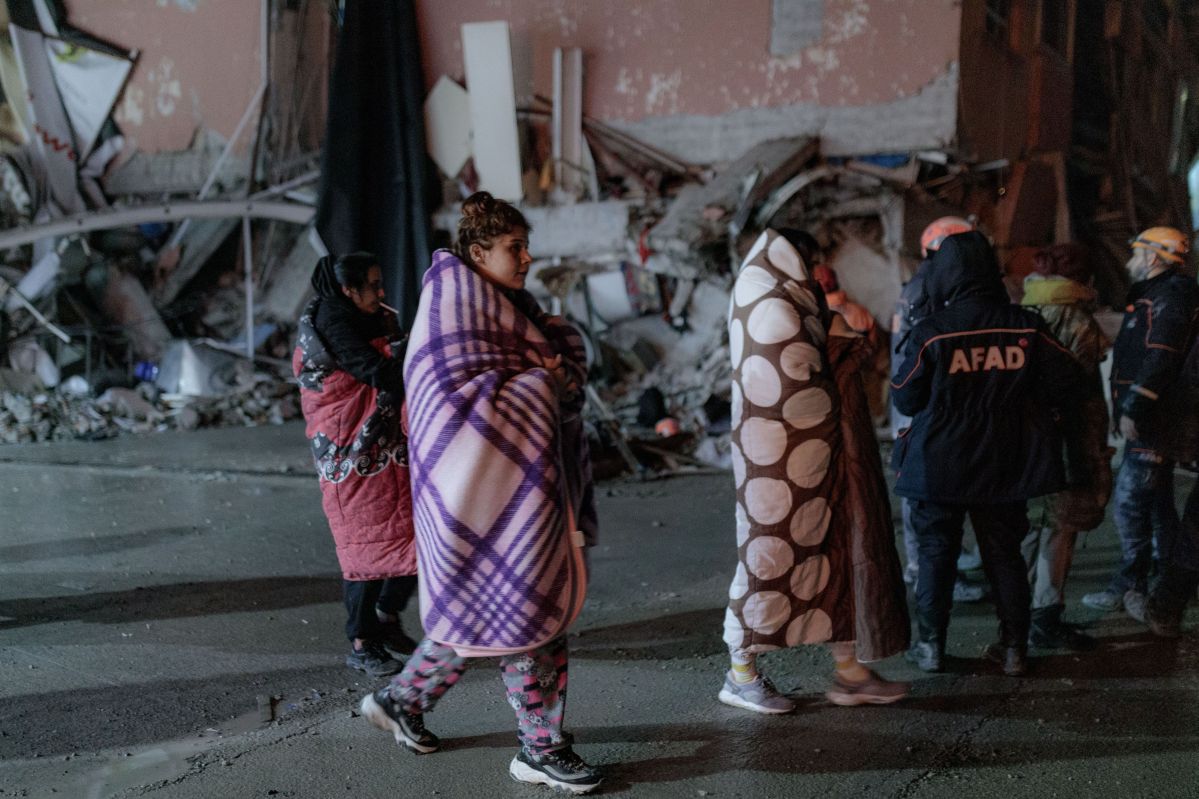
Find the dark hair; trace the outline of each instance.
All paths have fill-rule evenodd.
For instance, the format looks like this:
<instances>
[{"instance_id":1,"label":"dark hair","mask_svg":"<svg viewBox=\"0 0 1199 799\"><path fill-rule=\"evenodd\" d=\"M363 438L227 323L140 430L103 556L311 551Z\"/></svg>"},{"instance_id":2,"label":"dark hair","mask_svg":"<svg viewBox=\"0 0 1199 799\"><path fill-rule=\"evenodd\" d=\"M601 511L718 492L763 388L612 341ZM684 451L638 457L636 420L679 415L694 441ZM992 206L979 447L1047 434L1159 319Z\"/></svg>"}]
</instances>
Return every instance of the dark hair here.
<instances>
[{"instance_id":1,"label":"dark hair","mask_svg":"<svg viewBox=\"0 0 1199 799\"><path fill-rule=\"evenodd\" d=\"M365 286L370 268L379 265L377 257L372 253L360 251L339 256L335 260L333 266L334 273L338 283L345 288L360 290Z\"/></svg>"},{"instance_id":2,"label":"dark hair","mask_svg":"<svg viewBox=\"0 0 1199 799\"><path fill-rule=\"evenodd\" d=\"M798 251L805 265L809 268L814 266L814 260L821 250L819 243L813 235L804 230L793 228L781 228L776 231Z\"/></svg>"},{"instance_id":3,"label":"dark hair","mask_svg":"<svg viewBox=\"0 0 1199 799\"><path fill-rule=\"evenodd\" d=\"M469 253L470 246L477 243L484 249L490 249L495 239L508 233L517 228L523 228L527 233L531 231L531 227L521 211L508 202L494 198L491 194L485 191L480 191L473 194L463 202L461 219L458 224L458 234L454 249L455 253L463 262L472 263Z\"/></svg>"},{"instance_id":4,"label":"dark hair","mask_svg":"<svg viewBox=\"0 0 1199 799\"><path fill-rule=\"evenodd\" d=\"M1049 246L1041 249L1034 255L1034 270L1043 275L1057 275L1086 284L1092 278L1092 271L1086 248L1074 242Z\"/></svg>"}]
</instances>

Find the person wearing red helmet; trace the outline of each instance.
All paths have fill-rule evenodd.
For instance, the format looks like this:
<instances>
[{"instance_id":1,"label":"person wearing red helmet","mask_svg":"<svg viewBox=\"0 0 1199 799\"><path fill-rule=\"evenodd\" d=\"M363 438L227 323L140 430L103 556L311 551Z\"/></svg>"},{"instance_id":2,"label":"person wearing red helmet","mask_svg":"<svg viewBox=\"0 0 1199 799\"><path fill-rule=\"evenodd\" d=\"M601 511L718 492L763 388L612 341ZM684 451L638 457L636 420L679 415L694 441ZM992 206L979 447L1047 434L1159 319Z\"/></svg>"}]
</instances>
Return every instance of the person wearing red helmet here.
<instances>
[{"instance_id":1,"label":"person wearing red helmet","mask_svg":"<svg viewBox=\"0 0 1199 799\"><path fill-rule=\"evenodd\" d=\"M892 353L890 371L893 380L902 361L899 355L910 330L931 313L924 291L924 283L929 262L947 236L973 230L974 226L967 220L957 216L945 216L935 220L924 229L920 238L922 260L910 281L903 286L892 321L891 340ZM911 505L907 499L901 497L901 513L906 564L904 574L905 581L914 587L918 573L918 559L917 544L911 521ZM971 584L960 573L954 584L953 601L961 603L981 602L985 595L984 588ZM890 408L892 435L896 439L901 431L911 425L911 418L899 412L892 403ZM973 558L973 566L958 565L960 569L978 568L977 553L965 552L962 561Z\"/></svg>"},{"instance_id":2,"label":"person wearing red helmet","mask_svg":"<svg viewBox=\"0 0 1199 799\"><path fill-rule=\"evenodd\" d=\"M904 361L891 387L896 408L914 417L911 425L895 446L891 463L896 471L895 494L908 498L919 550L919 575L916 587L916 616L919 638L907 657L925 672L942 670L956 568L965 517L971 517L988 581L996 598L1000 638L983 652L1010 676L1024 675L1031 616L1031 591L1020 544L1028 534L1027 500L1061 490L1065 484L1055 413L1077 406L1084 374L1074 357L1053 337L1040 314L1010 304L993 247L981 233L974 231L948 236L931 261L925 287L933 313L914 327L904 349Z\"/></svg>"}]
</instances>

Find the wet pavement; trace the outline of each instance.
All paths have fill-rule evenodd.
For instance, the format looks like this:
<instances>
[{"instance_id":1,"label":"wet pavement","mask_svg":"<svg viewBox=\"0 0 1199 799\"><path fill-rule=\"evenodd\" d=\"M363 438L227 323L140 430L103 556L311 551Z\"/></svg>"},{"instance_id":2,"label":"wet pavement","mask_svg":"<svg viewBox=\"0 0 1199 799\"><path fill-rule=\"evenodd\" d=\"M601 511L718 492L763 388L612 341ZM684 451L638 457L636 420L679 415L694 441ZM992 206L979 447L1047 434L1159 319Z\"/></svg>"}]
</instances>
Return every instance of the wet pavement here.
<instances>
[{"instance_id":1,"label":"wet pavement","mask_svg":"<svg viewBox=\"0 0 1199 799\"><path fill-rule=\"evenodd\" d=\"M548 791L511 782L505 769L514 751L514 724L493 662L478 661L427 721L445 744L434 756L410 756L354 713L358 700L378 682L345 668L339 574L300 426L123 437L112 441L0 448L0 797L317 797L344 796L539 797ZM801 701L792 717L759 717L715 702L725 664L720 629L732 565L732 481L722 475L605 484L599 491L602 530L589 601L572 638L569 722L581 754L608 770L604 795L650 797L1053 797L1198 797L1199 786L1199 638L1193 630L1179 642L1159 641L1122 615L1102 616L1079 606L1076 598L1101 586L1118 550L1110 523L1088 537L1076 560L1068 617L1092 624L1102 648L1086 655L1036 652L1029 678L1006 679L976 658L996 629L990 603L955 608L949 651L958 657L945 675L922 675L896 657L878 666L885 675L915 681L911 698L891 707L837 708L822 699L832 662L819 646L774 654L762 661L775 682ZM1179 476L1181 497L1194 482Z\"/></svg>"}]
</instances>

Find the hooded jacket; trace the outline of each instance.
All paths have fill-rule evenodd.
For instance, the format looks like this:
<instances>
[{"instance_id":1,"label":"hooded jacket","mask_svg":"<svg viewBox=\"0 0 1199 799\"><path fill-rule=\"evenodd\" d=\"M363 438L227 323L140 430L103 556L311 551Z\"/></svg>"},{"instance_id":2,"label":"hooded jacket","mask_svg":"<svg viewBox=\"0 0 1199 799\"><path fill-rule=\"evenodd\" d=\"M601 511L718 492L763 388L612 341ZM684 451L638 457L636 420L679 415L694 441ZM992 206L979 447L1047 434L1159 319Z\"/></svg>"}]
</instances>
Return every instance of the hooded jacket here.
<instances>
[{"instance_id":1,"label":"hooded jacket","mask_svg":"<svg viewBox=\"0 0 1199 799\"><path fill-rule=\"evenodd\" d=\"M1062 442L1054 417L1054 406L1068 407L1076 399L1083 376L1077 362L1048 331L1045 321L1036 313L1010 304L993 250L982 234L972 231L947 238L926 269L925 291L932 314L914 327L905 347L904 361L891 385L896 409L914 419L896 443L892 464L897 469L896 493L909 498L951 504L980 505L1016 502L1063 488Z\"/></svg>"},{"instance_id":2,"label":"hooded jacket","mask_svg":"<svg viewBox=\"0 0 1199 799\"><path fill-rule=\"evenodd\" d=\"M403 396L402 364L391 341L390 314L364 314L343 295L333 273L332 259L325 257L318 263L311 280L317 295L300 318L293 368L300 385L300 396L313 458L320 478L322 502L336 546L343 577L353 582L415 574L416 558L406 439L402 430L401 407Z\"/></svg>"},{"instance_id":3,"label":"hooded jacket","mask_svg":"<svg viewBox=\"0 0 1199 799\"><path fill-rule=\"evenodd\" d=\"M1194 460L1199 454L1199 403L1195 370L1195 353L1188 359L1196 334L1196 318L1199 313L1199 287L1194 278L1172 269L1152 278L1135 283L1130 290L1123 323L1114 345L1111 384L1114 422L1122 415L1130 417L1137 426L1138 440L1130 443L1126 451L1130 456L1154 460L1163 458L1181 461Z\"/></svg>"},{"instance_id":4,"label":"hooded jacket","mask_svg":"<svg viewBox=\"0 0 1199 799\"><path fill-rule=\"evenodd\" d=\"M389 402L398 405L404 398L403 350L392 343L393 357L389 357L371 342L380 339L393 342L401 337L394 315L384 309L372 314L364 314L343 293L334 273L332 256L325 256L318 263L310 280L317 296L304 312L338 366L357 380L385 393Z\"/></svg>"}]
</instances>

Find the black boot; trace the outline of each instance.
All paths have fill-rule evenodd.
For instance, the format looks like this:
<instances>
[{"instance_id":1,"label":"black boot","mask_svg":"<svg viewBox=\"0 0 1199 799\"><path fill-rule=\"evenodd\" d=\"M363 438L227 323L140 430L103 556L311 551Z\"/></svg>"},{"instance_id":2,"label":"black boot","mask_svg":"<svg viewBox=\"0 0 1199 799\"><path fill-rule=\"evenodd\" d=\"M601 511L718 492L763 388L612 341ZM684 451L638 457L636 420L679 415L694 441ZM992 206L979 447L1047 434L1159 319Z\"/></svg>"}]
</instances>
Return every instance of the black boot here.
<instances>
[{"instance_id":1,"label":"black boot","mask_svg":"<svg viewBox=\"0 0 1199 799\"><path fill-rule=\"evenodd\" d=\"M983 657L988 660L999 664L1002 668L1004 674L1008 676L1024 676L1027 672L1026 652L1023 646L1007 646L1000 641L987 646L984 650Z\"/></svg>"},{"instance_id":2,"label":"black boot","mask_svg":"<svg viewBox=\"0 0 1199 799\"><path fill-rule=\"evenodd\" d=\"M1147 601L1146 622L1154 635L1165 638L1177 638L1181 636L1181 626L1186 607L1190 598L1195 594L1196 586L1199 586L1199 574L1169 566L1162 570L1162 575Z\"/></svg>"},{"instance_id":3,"label":"black boot","mask_svg":"<svg viewBox=\"0 0 1199 799\"><path fill-rule=\"evenodd\" d=\"M1018 634L1011 631L1005 624L1001 623L999 641L986 647L983 652L983 657L1000 665L1005 675L1010 676L1024 676L1027 672L1027 634Z\"/></svg>"},{"instance_id":4,"label":"black boot","mask_svg":"<svg viewBox=\"0 0 1199 799\"><path fill-rule=\"evenodd\" d=\"M1043 608L1033 608L1032 619L1028 640L1028 646L1052 649L1067 649L1075 651L1090 651L1098 645L1094 638L1081 632L1076 626L1062 621L1061 617L1064 610L1064 605L1058 604Z\"/></svg>"}]
</instances>

